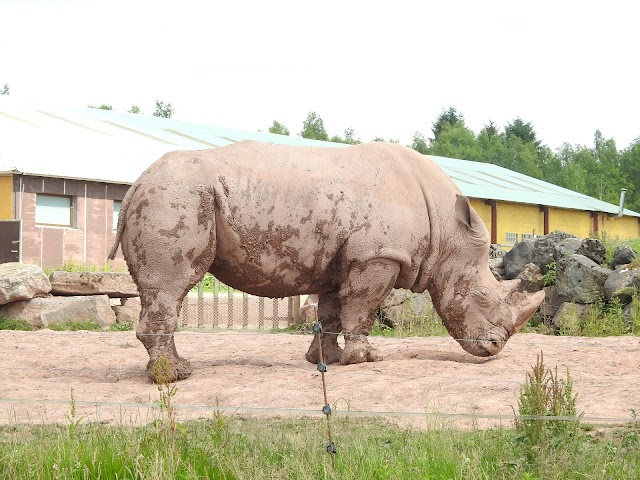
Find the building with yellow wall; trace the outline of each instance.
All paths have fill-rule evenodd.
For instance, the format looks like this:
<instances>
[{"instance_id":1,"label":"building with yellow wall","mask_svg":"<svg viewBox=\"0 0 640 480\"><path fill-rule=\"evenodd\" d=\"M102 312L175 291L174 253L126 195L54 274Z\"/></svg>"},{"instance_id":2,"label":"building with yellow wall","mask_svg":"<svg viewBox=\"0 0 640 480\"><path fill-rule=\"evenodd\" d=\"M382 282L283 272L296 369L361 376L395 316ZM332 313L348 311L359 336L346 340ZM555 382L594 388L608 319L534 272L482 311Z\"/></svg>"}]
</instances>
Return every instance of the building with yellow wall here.
<instances>
[{"instance_id":1,"label":"building with yellow wall","mask_svg":"<svg viewBox=\"0 0 640 480\"><path fill-rule=\"evenodd\" d=\"M346 145L260 132L249 132L169 119L82 107L32 107L14 103L10 97L0 95L0 245L0 262L14 258L48 267L71 259L77 263L104 263L112 242L121 200L129 187L150 164L168 151L216 148L246 139L290 145L342 148ZM621 239L640 237L640 214L627 210L619 213L619 207L491 164L431 156L454 181L486 224L492 243L508 248L517 241L561 229L583 238L595 233Z\"/></svg>"}]
</instances>

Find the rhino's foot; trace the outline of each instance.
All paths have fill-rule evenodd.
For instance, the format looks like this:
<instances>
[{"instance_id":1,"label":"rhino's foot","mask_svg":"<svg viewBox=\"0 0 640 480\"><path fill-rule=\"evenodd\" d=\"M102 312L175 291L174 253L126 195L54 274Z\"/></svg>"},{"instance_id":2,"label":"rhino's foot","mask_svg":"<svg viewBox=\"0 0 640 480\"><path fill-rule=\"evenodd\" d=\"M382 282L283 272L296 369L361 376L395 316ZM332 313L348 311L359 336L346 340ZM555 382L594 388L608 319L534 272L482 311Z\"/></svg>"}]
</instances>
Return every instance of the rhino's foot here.
<instances>
[{"instance_id":1,"label":"rhino's foot","mask_svg":"<svg viewBox=\"0 0 640 480\"><path fill-rule=\"evenodd\" d=\"M192 374L193 368L189 361L179 356L172 358L164 355L155 360L149 360L147 367L147 374L152 381L157 384L164 384L186 379Z\"/></svg>"},{"instance_id":2,"label":"rhino's foot","mask_svg":"<svg viewBox=\"0 0 640 480\"><path fill-rule=\"evenodd\" d=\"M342 348L338 344L336 338L324 337L328 339L322 342L323 358L325 364L339 363L343 352ZM317 364L321 363L318 348L317 339L314 338L305 356L306 360L312 363Z\"/></svg>"},{"instance_id":3,"label":"rhino's foot","mask_svg":"<svg viewBox=\"0 0 640 480\"><path fill-rule=\"evenodd\" d=\"M368 343L366 344L347 345L344 350L340 358L340 363L344 365L368 362L374 362L381 361L383 358L379 351L373 348Z\"/></svg>"}]
</instances>

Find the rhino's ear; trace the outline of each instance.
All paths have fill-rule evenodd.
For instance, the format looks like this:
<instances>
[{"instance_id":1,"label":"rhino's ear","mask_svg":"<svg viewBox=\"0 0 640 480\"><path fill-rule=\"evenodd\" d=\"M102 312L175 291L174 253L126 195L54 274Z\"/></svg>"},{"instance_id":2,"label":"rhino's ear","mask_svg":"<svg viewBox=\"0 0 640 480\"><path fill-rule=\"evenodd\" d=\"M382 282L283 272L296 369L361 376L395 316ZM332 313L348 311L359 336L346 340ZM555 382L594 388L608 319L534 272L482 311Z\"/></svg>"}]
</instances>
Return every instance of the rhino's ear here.
<instances>
[{"instance_id":1,"label":"rhino's ear","mask_svg":"<svg viewBox=\"0 0 640 480\"><path fill-rule=\"evenodd\" d=\"M476 212L472 208L467 197L460 195L456 195L455 214L457 219L465 226L470 238L477 243L484 243L488 238L488 233L484 224Z\"/></svg>"}]
</instances>

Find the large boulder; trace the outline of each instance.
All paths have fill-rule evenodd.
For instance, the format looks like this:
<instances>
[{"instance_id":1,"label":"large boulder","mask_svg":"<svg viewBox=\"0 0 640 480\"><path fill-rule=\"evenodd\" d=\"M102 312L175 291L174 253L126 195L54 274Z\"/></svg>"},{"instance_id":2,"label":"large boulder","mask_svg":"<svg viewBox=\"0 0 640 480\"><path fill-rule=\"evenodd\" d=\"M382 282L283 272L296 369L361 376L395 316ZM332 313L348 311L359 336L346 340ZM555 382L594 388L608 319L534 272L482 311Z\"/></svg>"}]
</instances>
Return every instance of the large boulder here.
<instances>
[{"instance_id":1,"label":"large boulder","mask_svg":"<svg viewBox=\"0 0 640 480\"><path fill-rule=\"evenodd\" d=\"M568 257L562 258L557 262L556 277L557 293L562 296L568 298L571 302L583 304L594 303L602 298L604 285L612 271L602 267L583 255L573 254Z\"/></svg>"},{"instance_id":2,"label":"large boulder","mask_svg":"<svg viewBox=\"0 0 640 480\"><path fill-rule=\"evenodd\" d=\"M505 254L503 258L503 266L506 279L515 279L528 263L532 263L534 258L534 241L530 239L526 239L515 244L512 249Z\"/></svg>"},{"instance_id":3,"label":"large boulder","mask_svg":"<svg viewBox=\"0 0 640 480\"><path fill-rule=\"evenodd\" d=\"M542 305L540 307L539 312L542 317L549 319L553 319L557 313L562 304L568 302L569 299L558 294L556 285L552 285L542 288L545 292L545 298Z\"/></svg>"},{"instance_id":4,"label":"large boulder","mask_svg":"<svg viewBox=\"0 0 640 480\"><path fill-rule=\"evenodd\" d=\"M415 293L405 289L393 289L384 301L380 307L380 312L384 319L384 323L390 326L394 326L400 324L405 320L412 318L425 318L428 312L432 310L433 306L428 292L420 293Z\"/></svg>"},{"instance_id":5,"label":"large boulder","mask_svg":"<svg viewBox=\"0 0 640 480\"><path fill-rule=\"evenodd\" d=\"M139 297L122 298L121 305L111 306L115 314L117 324L129 324L135 327L138 325L141 308L141 303Z\"/></svg>"},{"instance_id":6,"label":"large boulder","mask_svg":"<svg viewBox=\"0 0 640 480\"><path fill-rule=\"evenodd\" d=\"M543 277L540 269L535 263L531 263L526 265L520 274L516 278L521 279L521 289L528 292L536 292L543 289L544 286L543 281Z\"/></svg>"},{"instance_id":7,"label":"large boulder","mask_svg":"<svg viewBox=\"0 0 640 480\"><path fill-rule=\"evenodd\" d=\"M80 295L107 295L110 297L134 297L139 296L138 290L131 277L128 273L118 272L73 272L57 271L50 274L51 292L55 295L67 295L71 296Z\"/></svg>"},{"instance_id":8,"label":"large boulder","mask_svg":"<svg viewBox=\"0 0 640 480\"><path fill-rule=\"evenodd\" d=\"M632 301L632 296L640 287L640 269L619 269L612 272L607 279L604 285L604 293L607 299L610 300L617 298L623 305L628 304Z\"/></svg>"},{"instance_id":9,"label":"large boulder","mask_svg":"<svg viewBox=\"0 0 640 480\"><path fill-rule=\"evenodd\" d=\"M621 265L625 265L630 264L633 260L637 258L637 253L629 246L624 246L622 247L618 247L615 252L612 260L610 266L613 269Z\"/></svg>"},{"instance_id":10,"label":"large boulder","mask_svg":"<svg viewBox=\"0 0 640 480\"><path fill-rule=\"evenodd\" d=\"M116 317L109 303L109 297L105 295L90 296L55 297L37 298L26 301L20 301L0 306L0 315L9 318L23 320L36 328L40 328L55 324L61 324L67 322L78 322L93 321L105 327L115 323Z\"/></svg>"},{"instance_id":11,"label":"large boulder","mask_svg":"<svg viewBox=\"0 0 640 480\"><path fill-rule=\"evenodd\" d=\"M555 245L555 259L556 263L560 259L575 254L583 255L600 265L604 262L606 254L605 248L600 240L592 238L581 239L576 237L570 237L562 240Z\"/></svg>"},{"instance_id":12,"label":"large boulder","mask_svg":"<svg viewBox=\"0 0 640 480\"><path fill-rule=\"evenodd\" d=\"M532 262L539 266L542 274L546 274L548 270L548 266L552 263L558 261L557 252L557 245L568 238L576 238L575 236L566 232L556 230L546 235L536 238L534 242L534 252Z\"/></svg>"},{"instance_id":13,"label":"large boulder","mask_svg":"<svg viewBox=\"0 0 640 480\"><path fill-rule=\"evenodd\" d=\"M504 255L499 257L491 258L489 260L489 266L492 273L496 280L501 281L505 279L504 266Z\"/></svg>"},{"instance_id":14,"label":"large boulder","mask_svg":"<svg viewBox=\"0 0 640 480\"><path fill-rule=\"evenodd\" d=\"M0 305L4 305L13 302L24 300L28 300L32 298L46 296L51 290L51 286L48 278L40 267L36 265L12 262L0 264Z\"/></svg>"}]
</instances>

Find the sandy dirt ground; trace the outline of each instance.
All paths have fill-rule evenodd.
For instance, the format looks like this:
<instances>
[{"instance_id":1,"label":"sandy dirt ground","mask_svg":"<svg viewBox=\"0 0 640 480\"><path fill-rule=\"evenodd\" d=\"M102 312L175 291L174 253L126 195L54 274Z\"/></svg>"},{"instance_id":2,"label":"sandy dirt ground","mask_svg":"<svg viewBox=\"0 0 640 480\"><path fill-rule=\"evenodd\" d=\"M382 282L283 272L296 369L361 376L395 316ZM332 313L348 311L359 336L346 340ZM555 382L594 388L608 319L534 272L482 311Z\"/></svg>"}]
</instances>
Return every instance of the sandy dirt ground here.
<instances>
[{"instance_id":1,"label":"sandy dirt ground","mask_svg":"<svg viewBox=\"0 0 640 480\"><path fill-rule=\"evenodd\" d=\"M383 362L344 366L330 365L326 376L328 400L336 411L415 412L416 416L407 418L414 422L431 422L427 414L447 414L444 421L467 426L471 420L464 415L476 414L480 425L509 424L517 405L519 388L542 350L546 366L558 367L561 377L569 368L578 397L578 409L587 417L631 419L630 411L640 412L640 337L597 338L553 337L531 334L521 334L512 338L498 356L488 359L474 357L466 353L449 337L395 339L374 337L370 342L384 354ZM159 397L158 388L149 381L144 369L148 358L145 350L133 333L57 332L44 330L36 332L0 332L0 364L4 373L0 398L0 423L17 422L65 423L70 412L72 389L76 407L76 417L88 421L141 424L158 417L158 411L153 406ZM324 404L321 377L315 366L304 360L311 336L228 331L217 333L181 332L175 335L178 352L192 362L194 373L190 378L177 384L178 390L174 400L181 420L210 417L218 409L233 415L252 415L301 416L307 411L319 412Z\"/></svg>"}]
</instances>

